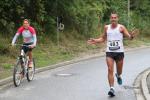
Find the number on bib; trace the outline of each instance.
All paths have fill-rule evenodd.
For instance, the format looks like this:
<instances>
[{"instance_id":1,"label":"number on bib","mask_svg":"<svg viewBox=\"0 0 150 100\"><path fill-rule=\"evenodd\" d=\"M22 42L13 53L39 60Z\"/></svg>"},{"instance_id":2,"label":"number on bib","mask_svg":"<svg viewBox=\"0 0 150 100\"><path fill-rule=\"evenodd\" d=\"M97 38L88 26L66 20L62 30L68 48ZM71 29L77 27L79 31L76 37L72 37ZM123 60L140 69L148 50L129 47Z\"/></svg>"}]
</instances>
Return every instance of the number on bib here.
<instances>
[{"instance_id":1,"label":"number on bib","mask_svg":"<svg viewBox=\"0 0 150 100\"><path fill-rule=\"evenodd\" d=\"M109 46L109 50L116 50L120 49L120 41L119 40L115 40L113 41L109 41L108 46Z\"/></svg>"}]
</instances>

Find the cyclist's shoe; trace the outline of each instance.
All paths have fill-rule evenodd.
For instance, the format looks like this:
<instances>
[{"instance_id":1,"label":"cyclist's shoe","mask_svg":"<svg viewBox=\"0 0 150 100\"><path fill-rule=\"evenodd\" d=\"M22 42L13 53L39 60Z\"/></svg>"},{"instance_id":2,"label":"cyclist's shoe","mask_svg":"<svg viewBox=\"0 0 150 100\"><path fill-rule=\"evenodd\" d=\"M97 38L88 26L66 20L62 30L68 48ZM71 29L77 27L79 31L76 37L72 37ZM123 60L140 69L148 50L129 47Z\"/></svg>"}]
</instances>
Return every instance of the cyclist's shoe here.
<instances>
[{"instance_id":1,"label":"cyclist's shoe","mask_svg":"<svg viewBox=\"0 0 150 100\"><path fill-rule=\"evenodd\" d=\"M115 90L112 88L111 87L108 93L108 94L110 97L114 97L115 95Z\"/></svg>"},{"instance_id":2,"label":"cyclist's shoe","mask_svg":"<svg viewBox=\"0 0 150 100\"><path fill-rule=\"evenodd\" d=\"M31 61L29 61L29 63L28 67L31 68L33 67L33 62Z\"/></svg>"},{"instance_id":3,"label":"cyclist's shoe","mask_svg":"<svg viewBox=\"0 0 150 100\"><path fill-rule=\"evenodd\" d=\"M117 79L117 83L120 85L122 85L122 78L119 76L118 75L117 73L115 74Z\"/></svg>"}]
</instances>

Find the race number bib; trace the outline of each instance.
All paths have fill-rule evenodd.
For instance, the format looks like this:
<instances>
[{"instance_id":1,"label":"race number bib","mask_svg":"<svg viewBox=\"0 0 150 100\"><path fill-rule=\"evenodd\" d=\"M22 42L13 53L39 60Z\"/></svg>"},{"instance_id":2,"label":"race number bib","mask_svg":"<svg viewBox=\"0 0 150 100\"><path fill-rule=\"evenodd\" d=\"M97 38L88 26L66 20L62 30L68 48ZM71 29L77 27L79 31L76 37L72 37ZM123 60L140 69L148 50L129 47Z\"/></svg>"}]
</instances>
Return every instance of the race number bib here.
<instances>
[{"instance_id":1,"label":"race number bib","mask_svg":"<svg viewBox=\"0 0 150 100\"><path fill-rule=\"evenodd\" d=\"M121 43L121 41L119 40L115 40L111 41L108 41L109 50L116 50L120 49Z\"/></svg>"}]
</instances>

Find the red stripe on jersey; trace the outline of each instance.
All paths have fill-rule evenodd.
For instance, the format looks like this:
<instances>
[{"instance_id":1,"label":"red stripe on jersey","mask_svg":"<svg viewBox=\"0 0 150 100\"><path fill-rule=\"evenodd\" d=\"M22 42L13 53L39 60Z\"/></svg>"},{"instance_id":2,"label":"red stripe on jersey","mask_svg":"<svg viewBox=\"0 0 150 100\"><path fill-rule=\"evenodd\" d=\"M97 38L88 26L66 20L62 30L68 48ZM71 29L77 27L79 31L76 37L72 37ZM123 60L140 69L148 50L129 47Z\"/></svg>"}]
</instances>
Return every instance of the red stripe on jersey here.
<instances>
[{"instance_id":1,"label":"red stripe on jersey","mask_svg":"<svg viewBox=\"0 0 150 100\"><path fill-rule=\"evenodd\" d=\"M32 34L32 35L36 34L35 29L33 27L29 26L28 29ZM22 32L26 29L22 26L18 29L17 33L22 34Z\"/></svg>"}]
</instances>

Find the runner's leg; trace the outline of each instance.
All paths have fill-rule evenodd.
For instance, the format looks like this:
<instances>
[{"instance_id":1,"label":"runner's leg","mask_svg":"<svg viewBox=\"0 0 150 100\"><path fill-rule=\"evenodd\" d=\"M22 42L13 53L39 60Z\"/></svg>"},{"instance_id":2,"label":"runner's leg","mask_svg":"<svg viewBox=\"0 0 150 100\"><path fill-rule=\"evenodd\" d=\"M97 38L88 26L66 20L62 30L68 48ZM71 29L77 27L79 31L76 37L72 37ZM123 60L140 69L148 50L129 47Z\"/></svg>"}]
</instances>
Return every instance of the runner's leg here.
<instances>
[{"instance_id":1,"label":"runner's leg","mask_svg":"<svg viewBox=\"0 0 150 100\"><path fill-rule=\"evenodd\" d=\"M114 70L114 59L110 57L106 57L106 60L108 68L108 79L110 87L110 90L108 91L108 95L111 97L115 96L114 83L114 78L113 74Z\"/></svg>"},{"instance_id":2,"label":"runner's leg","mask_svg":"<svg viewBox=\"0 0 150 100\"><path fill-rule=\"evenodd\" d=\"M117 81L119 85L122 85L122 80L121 76L123 67L123 58L116 61L116 65L117 69L116 67L117 71L116 76L117 77Z\"/></svg>"},{"instance_id":3,"label":"runner's leg","mask_svg":"<svg viewBox=\"0 0 150 100\"><path fill-rule=\"evenodd\" d=\"M106 57L106 60L108 68L108 79L110 87L114 87L114 74L113 76L114 68L114 60L110 57Z\"/></svg>"},{"instance_id":4,"label":"runner's leg","mask_svg":"<svg viewBox=\"0 0 150 100\"><path fill-rule=\"evenodd\" d=\"M119 77L122 73L123 67L123 59L119 59L121 60L116 61L117 73Z\"/></svg>"}]
</instances>

